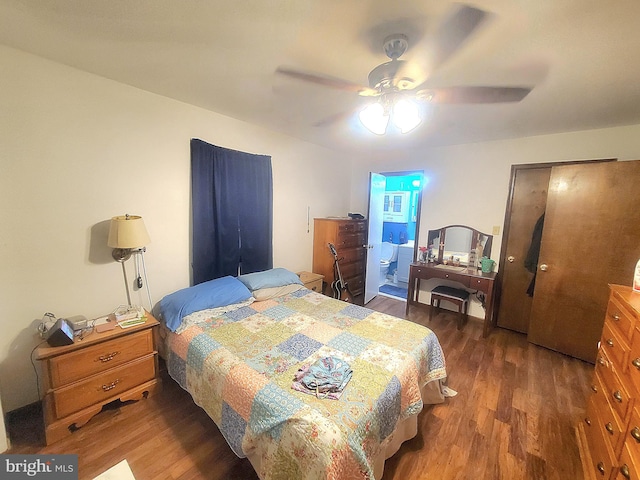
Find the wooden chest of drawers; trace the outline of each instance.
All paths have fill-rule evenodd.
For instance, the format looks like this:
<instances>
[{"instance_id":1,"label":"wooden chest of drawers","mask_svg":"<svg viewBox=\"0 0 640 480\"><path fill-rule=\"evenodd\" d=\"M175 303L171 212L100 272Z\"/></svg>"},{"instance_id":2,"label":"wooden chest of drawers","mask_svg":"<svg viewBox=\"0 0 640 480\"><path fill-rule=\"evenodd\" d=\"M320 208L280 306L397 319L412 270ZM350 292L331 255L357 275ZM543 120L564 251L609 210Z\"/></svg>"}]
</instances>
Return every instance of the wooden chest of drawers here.
<instances>
[{"instance_id":1,"label":"wooden chest of drawers","mask_svg":"<svg viewBox=\"0 0 640 480\"><path fill-rule=\"evenodd\" d=\"M589 398L584 419L578 426L578 439L586 479L604 479L609 480L640 479L640 293L634 293L630 287L615 285L610 285L611 292L591 386L592 394Z\"/></svg>"},{"instance_id":2,"label":"wooden chest of drawers","mask_svg":"<svg viewBox=\"0 0 640 480\"><path fill-rule=\"evenodd\" d=\"M125 329L117 328L101 333L94 332L76 341L71 345L60 347L38 347L36 358L41 361L45 394L43 403L46 443L50 444L68 435L82 426L101 410L103 405L118 399L123 401L141 399L158 391L161 386L157 366L157 349L153 332L159 323L147 312L147 321L143 324Z\"/></svg>"},{"instance_id":3,"label":"wooden chest of drawers","mask_svg":"<svg viewBox=\"0 0 640 480\"><path fill-rule=\"evenodd\" d=\"M366 264L367 220L324 218L315 218L314 223L313 272L323 275L325 284L330 284L334 279L334 258L328 247L328 243L334 244L340 261L339 265L344 279L347 283L351 292L355 296L361 295L364 291L364 285ZM325 294L329 290L325 287Z\"/></svg>"}]
</instances>

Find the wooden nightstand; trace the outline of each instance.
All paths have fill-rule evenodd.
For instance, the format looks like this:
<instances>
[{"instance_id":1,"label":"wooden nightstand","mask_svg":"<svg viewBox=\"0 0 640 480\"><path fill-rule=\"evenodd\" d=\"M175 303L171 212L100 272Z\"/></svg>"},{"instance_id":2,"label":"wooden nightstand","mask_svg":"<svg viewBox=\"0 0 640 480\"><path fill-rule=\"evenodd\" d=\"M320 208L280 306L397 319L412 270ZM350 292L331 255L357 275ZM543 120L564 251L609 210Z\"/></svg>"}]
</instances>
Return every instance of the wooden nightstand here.
<instances>
[{"instance_id":1,"label":"wooden nightstand","mask_svg":"<svg viewBox=\"0 0 640 480\"><path fill-rule=\"evenodd\" d=\"M47 445L63 438L84 425L108 403L118 399L122 401L140 400L161 390L161 380L158 375L156 339L154 333L159 323L148 311L146 323L125 329L119 327L102 333L93 332L67 346L57 347L43 346L37 349L36 359L42 361L43 382L45 394L43 405L46 441Z\"/></svg>"},{"instance_id":2,"label":"wooden nightstand","mask_svg":"<svg viewBox=\"0 0 640 480\"><path fill-rule=\"evenodd\" d=\"M323 282L324 276L322 275L305 271L297 273L306 288L321 293L323 292Z\"/></svg>"}]
</instances>

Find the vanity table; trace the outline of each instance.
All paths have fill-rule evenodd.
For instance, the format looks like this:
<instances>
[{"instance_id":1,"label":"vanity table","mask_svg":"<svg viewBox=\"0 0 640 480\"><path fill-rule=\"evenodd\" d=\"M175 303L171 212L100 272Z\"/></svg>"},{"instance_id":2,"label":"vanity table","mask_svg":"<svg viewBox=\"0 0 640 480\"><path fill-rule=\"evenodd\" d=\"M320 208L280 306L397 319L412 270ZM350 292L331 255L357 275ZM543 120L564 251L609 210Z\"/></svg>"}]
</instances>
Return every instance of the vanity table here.
<instances>
[{"instance_id":1,"label":"vanity table","mask_svg":"<svg viewBox=\"0 0 640 480\"><path fill-rule=\"evenodd\" d=\"M420 305L418 299L420 288L420 281L434 278L451 280L460 283L466 288L480 291L485 294L485 315L483 333L483 337L487 336L489 331L489 327L493 325L493 318L494 288L496 272L484 273L474 268L456 267L441 264L431 263L412 263L410 266L410 273L408 287L408 295L406 307L406 314L410 305Z\"/></svg>"},{"instance_id":2,"label":"vanity table","mask_svg":"<svg viewBox=\"0 0 640 480\"><path fill-rule=\"evenodd\" d=\"M477 262L483 256L490 257L493 236L464 225L452 225L428 232L428 245L432 261L427 263L413 262L410 266L406 314L410 305L419 305L420 280L439 279L454 281L469 289L476 290L485 294L484 308L485 312L483 336L487 337L490 326L494 325L495 272L485 273L477 269Z\"/></svg>"}]
</instances>

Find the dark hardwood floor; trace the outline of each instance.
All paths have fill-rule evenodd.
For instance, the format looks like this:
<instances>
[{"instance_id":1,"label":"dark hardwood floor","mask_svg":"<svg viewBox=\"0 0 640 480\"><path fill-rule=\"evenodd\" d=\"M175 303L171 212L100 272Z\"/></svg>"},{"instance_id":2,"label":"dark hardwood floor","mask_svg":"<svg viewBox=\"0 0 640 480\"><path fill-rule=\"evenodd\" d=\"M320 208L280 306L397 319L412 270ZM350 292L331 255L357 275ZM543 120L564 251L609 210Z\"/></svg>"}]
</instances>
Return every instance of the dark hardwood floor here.
<instances>
[{"instance_id":1,"label":"dark hardwood floor","mask_svg":"<svg viewBox=\"0 0 640 480\"><path fill-rule=\"evenodd\" d=\"M387 460L383 480L516 479L583 479L574 428L584 411L593 365L529 344L523 335L498 328L483 340L481 320L471 318L462 331L457 331L455 313L442 312L427 325L428 308L411 308L408 319L429 326L438 335L447 359L448 385L459 393L441 405L427 406L419 416L419 435L403 445L398 453ZM78 453L80 479L90 479L126 458L137 480L186 479L202 480L258 479L249 462L234 455L215 425L178 385L167 377L161 394L139 402L104 410L82 428L66 439L45 448L42 421L37 407L26 408L8 415L7 421L12 447L8 453ZM404 318L405 302L379 296L368 304L370 308Z\"/></svg>"}]
</instances>

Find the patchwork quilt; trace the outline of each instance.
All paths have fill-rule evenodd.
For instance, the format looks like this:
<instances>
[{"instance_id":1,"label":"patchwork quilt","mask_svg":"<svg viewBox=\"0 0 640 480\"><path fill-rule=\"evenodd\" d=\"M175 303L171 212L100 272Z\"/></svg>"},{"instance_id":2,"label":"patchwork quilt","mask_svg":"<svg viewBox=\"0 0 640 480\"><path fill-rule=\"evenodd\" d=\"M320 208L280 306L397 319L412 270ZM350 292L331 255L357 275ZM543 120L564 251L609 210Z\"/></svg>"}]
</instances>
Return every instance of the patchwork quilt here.
<instances>
[{"instance_id":1,"label":"patchwork quilt","mask_svg":"<svg viewBox=\"0 0 640 480\"><path fill-rule=\"evenodd\" d=\"M258 475L262 480L285 479L373 479L373 459L388 443L398 422L422 411L421 389L426 383L446 378L445 361L438 339L431 330L412 322L333 299L305 288L292 293L264 301L257 301L218 316L208 316L205 311L180 334L169 333L167 363L169 373L213 419L235 453L240 457L252 456L260 459ZM339 400L319 398L294 390L291 386L296 373L301 366L329 356L337 357L349 363L353 371L352 377Z\"/></svg>"}]
</instances>

